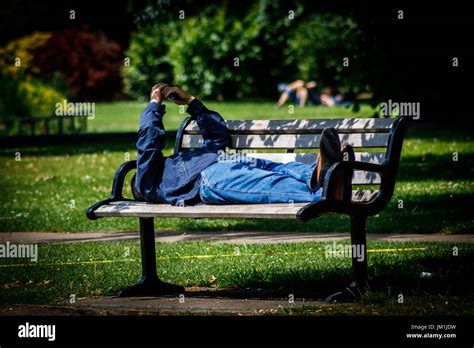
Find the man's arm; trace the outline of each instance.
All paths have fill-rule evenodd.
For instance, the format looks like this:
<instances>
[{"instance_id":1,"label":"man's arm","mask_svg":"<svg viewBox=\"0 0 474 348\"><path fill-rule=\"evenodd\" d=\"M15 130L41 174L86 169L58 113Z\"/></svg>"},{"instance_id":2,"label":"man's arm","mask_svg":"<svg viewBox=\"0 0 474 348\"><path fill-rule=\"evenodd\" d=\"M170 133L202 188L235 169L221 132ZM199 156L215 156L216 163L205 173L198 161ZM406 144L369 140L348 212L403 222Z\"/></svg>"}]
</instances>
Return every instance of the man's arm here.
<instances>
[{"instance_id":1,"label":"man's arm","mask_svg":"<svg viewBox=\"0 0 474 348\"><path fill-rule=\"evenodd\" d=\"M141 114L140 124L138 132L137 148L138 152L137 159L137 170L135 182L135 188L145 201L154 202L160 202L158 195L158 187L161 182L163 171L163 166L164 160L162 151L165 146L165 131L162 120L165 113L165 105L161 105L162 97L162 89L167 85L161 84L153 87L150 102Z\"/></svg>"},{"instance_id":2,"label":"man's arm","mask_svg":"<svg viewBox=\"0 0 474 348\"><path fill-rule=\"evenodd\" d=\"M231 145L231 139L224 119L217 112L207 109L201 101L194 99L189 105L187 111L191 116L191 118L196 120L201 132L204 142L202 146L212 152L217 152L220 150L225 150L225 148Z\"/></svg>"},{"instance_id":3,"label":"man's arm","mask_svg":"<svg viewBox=\"0 0 474 348\"><path fill-rule=\"evenodd\" d=\"M167 87L164 92L165 98L169 98L178 105L188 104L187 112L189 113L192 119L196 120L200 129L204 142L202 146L210 151L217 153L220 150L225 150L225 148L231 144L231 139L225 121L217 112L207 109L202 102L198 100L193 96L177 87Z\"/></svg>"}]
</instances>

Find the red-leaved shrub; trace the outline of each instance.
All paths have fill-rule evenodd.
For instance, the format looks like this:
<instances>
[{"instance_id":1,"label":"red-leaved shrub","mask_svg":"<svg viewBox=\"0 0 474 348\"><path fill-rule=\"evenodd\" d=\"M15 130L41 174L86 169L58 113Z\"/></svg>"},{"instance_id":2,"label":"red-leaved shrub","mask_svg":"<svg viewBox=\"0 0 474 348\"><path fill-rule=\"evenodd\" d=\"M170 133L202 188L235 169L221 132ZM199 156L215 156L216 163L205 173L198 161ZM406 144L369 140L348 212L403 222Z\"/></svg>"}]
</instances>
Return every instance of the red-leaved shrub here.
<instances>
[{"instance_id":1,"label":"red-leaved shrub","mask_svg":"<svg viewBox=\"0 0 474 348\"><path fill-rule=\"evenodd\" d=\"M41 76L47 79L52 77L54 72L58 71L63 74L70 93L78 99L87 100L109 100L118 98L121 94L122 86L120 71L122 60L122 49L118 43L108 40L104 33L91 31L87 26L68 28L61 32L54 33L45 45L37 49L34 56L35 64L39 67Z\"/></svg>"}]
</instances>

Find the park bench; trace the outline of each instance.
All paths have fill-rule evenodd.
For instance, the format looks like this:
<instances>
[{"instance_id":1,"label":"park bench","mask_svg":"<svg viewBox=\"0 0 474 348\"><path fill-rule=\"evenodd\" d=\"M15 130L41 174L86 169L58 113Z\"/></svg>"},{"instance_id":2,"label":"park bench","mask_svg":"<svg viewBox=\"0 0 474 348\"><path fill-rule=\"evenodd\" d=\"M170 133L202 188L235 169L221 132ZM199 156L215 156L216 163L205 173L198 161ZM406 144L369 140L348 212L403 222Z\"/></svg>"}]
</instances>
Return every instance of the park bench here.
<instances>
[{"instance_id":1,"label":"park bench","mask_svg":"<svg viewBox=\"0 0 474 348\"><path fill-rule=\"evenodd\" d=\"M341 214L348 215L350 219L350 233L352 245L363 246L363 257L352 254L352 281L347 288L328 297L328 301L337 301L359 296L367 286L366 219L380 212L387 206L393 194L403 141L411 117L400 117L398 118L266 120L225 121L233 139L230 151L254 151L247 156L269 159L280 162L299 161L309 163L315 162L321 132L326 127L333 127L338 130L342 144L351 144L356 152L354 161L343 161L335 163L326 174L322 201L306 203L270 204L207 205L186 206L184 207L135 201L124 198L122 193L125 175L136 168L136 161L128 161L121 165L115 174L110 198L92 205L87 211L87 218L92 219L107 217L139 217L142 263L142 278L137 284L122 290L117 295L121 297L138 296L155 296L165 294L179 294L184 292L184 287L163 282L157 276L156 267L154 218L231 218L254 219L292 219L305 222L325 214ZM180 127L177 133L174 152L201 147L202 139L196 122L187 118ZM354 169L352 199L348 201L338 201L330 198L334 186L336 174L340 171L345 175Z\"/></svg>"}]
</instances>

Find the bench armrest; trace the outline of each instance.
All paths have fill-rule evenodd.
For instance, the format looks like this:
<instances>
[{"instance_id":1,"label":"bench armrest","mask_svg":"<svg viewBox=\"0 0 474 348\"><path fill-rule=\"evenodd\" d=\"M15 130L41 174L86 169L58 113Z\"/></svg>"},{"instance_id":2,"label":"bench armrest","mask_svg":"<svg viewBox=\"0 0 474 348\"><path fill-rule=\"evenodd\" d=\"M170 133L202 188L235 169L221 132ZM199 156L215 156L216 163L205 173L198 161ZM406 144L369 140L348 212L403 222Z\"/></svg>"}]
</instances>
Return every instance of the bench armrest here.
<instances>
[{"instance_id":1,"label":"bench armrest","mask_svg":"<svg viewBox=\"0 0 474 348\"><path fill-rule=\"evenodd\" d=\"M89 219L94 220L98 219L94 212L100 207L108 204L115 201L124 201L131 200L123 198L123 188L124 180L126 176L131 170L136 169L136 160L132 160L124 163L117 169L113 180L111 196L107 199L101 201L91 206L87 210L86 215Z\"/></svg>"},{"instance_id":2,"label":"bench armrest","mask_svg":"<svg viewBox=\"0 0 474 348\"><path fill-rule=\"evenodd\" d=\"M327 193L335 189L335 180L337 173L342 171L346 172L350 170L359 170L378 173L382 175L386 172L386 166L382 164L375 164L366 162L354 161L341 161L333 164L328 170L325 176L325 181L323 189L323 196L326 197L329 195Z\"/></svg>"},{"instance_id":3,"label":"bench armrest","mask_svg":"<svg viewBox=\"0 0 474 348\"><path fill-rule=\"evenodd\" d=\"M110 198L118 200L123 200L123 186L124 180L126 176L131 170L136 169L137 163L136 165L136 160L132 160L134 161L129 161L122 164L117 170L114 176L112 187L112 191L111 196Z\"/></svg>"},{"instance_id":4,"label":"bench armrest","mask_svg":"<svg viewBox=\"0 0 474 348\"><path fill-rule=\"evenodd\" d=\"M328 170L325 176L325 182L323 188L323 200L309 204L300 210L297 214L298 218L303 221L307 221L320 215L326 213L338 213L350 215L353 214L372 214L379 210L379 206L371 206L369 209L369 202L360 203L356 202L330 199L326 198L332 196L327 194L336 189L336 176L340 171L359 170L379 173L380 175L384 175L388 167L384 164L375 164L366 162L354 161L341 161L333 164Z\"/></svg>"}]
</instances>

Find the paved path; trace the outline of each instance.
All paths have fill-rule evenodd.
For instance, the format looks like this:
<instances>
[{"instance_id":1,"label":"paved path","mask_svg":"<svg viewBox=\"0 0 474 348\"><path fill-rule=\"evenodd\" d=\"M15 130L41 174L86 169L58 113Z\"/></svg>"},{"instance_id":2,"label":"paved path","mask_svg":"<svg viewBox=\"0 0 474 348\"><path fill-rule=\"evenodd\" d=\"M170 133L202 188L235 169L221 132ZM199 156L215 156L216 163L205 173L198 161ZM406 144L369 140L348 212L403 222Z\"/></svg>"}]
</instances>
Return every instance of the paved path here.
<instances>
[{"instance_id":1,"label":"paved path","mask_svg":"<svg viewBox=\"0 0 474 348\"><path fill-rule=\"evenodd\" d=\"M186 295L178 296L145 297L131 298L103 297L78 298L75 303L61 306L39 305L11 305L0 309L0 316L35 315L148 315L180 315L184 314L203 315L248 316L276 314L287 314L295 311L300 314L304 311L309 311L314 314L326 310L330 310L331 305L314 298L295 295L290 299L289 295L281 291L271 294L266 291L250 290L218 290L210 288L186 288Z\"/></svg>"},{"instance_id":2,"label":"paved path","mask_svg":"<svg viewBox=\"0 0 474 348\"><path fill-rule=\"evenodd\" d=\"M187 241L205 241L235 244L284 243L289 242L302 242L317 241L319 242L349 239L349 233L318 233L296 232L250 232L246 231L228 232L201 232L197 231L189 232L181 232L159 231L156 234L156 241L169 243ZM4 243L8 241L12 243L71 243L101 241L134 240L139 240L139 233L136 231L124 231L122 232L79 232L75 233L43 232L0 232L0 243ZM367 236L368 240L379 241L398 241L435 242L462 243L474 243L474 234L447 235L435 234L369 234Z\"/></svg>"},{"instance_id":3,"label":"paved path","mask_svg":"<svg viewBox=\"0 0 474 348\"><path fill-rule=\"evenodd\" d=\"M196 298L189 299L181 304L177 298L138 298L122 299L109 297L80 300L74 305L62 306L40 305L11 305L0 309L0 316L42 316L99 315L114 315L118 316L133 315L158 315L163 316L186 315L213 315L236 316L248 316L278 314L287 314L294 310L298 314L305 312L317 314L330 305L320 301L308 301L296 300L291 304L283 300L237 299L222 299Z\"/></svg>"}]
</instances>

